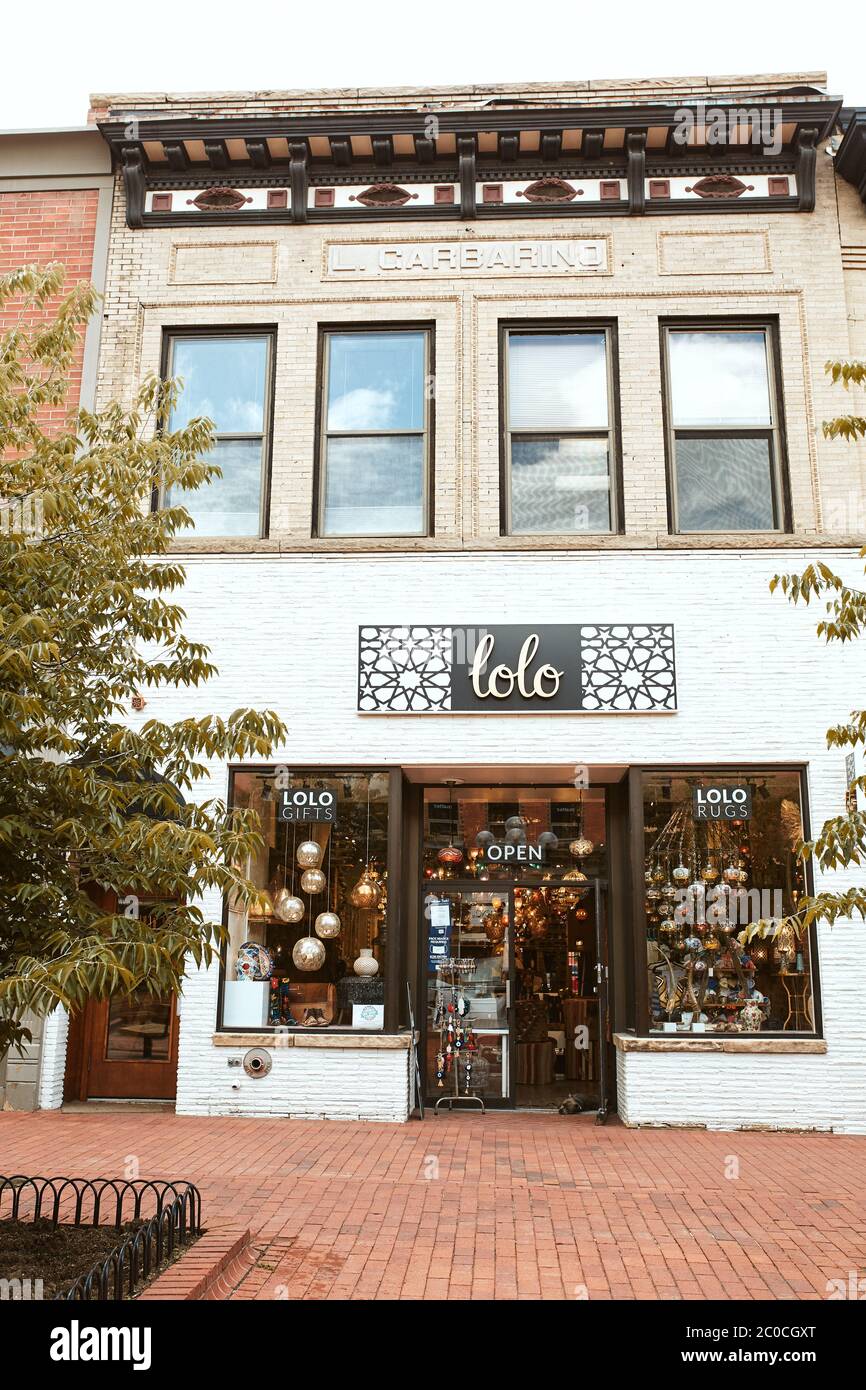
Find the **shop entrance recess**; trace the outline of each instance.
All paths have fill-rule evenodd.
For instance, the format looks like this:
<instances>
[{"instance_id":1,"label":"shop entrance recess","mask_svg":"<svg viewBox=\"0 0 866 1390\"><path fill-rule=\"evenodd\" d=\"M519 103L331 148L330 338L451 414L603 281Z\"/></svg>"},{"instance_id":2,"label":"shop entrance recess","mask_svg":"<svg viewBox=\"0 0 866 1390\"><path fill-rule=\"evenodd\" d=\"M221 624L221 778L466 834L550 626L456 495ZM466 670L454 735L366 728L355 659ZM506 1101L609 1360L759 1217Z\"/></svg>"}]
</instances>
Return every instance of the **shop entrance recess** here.
<instances>
[{"instance_id":1,"label":"shop entrance recess","mask_svg":"<svg viewBox=\"0 0 866 1390\"><path fill-rule=\"evenodd\" d=\"M430 1104L455 1108L559 1108L595 1114L604 1121L608 1107L607 1046L609 1037L606 881L586 876L578 881L498 881L494 884L455 879L445 884L422 883L422 905L425 1090Z\"/></svg>"}]
</instances>

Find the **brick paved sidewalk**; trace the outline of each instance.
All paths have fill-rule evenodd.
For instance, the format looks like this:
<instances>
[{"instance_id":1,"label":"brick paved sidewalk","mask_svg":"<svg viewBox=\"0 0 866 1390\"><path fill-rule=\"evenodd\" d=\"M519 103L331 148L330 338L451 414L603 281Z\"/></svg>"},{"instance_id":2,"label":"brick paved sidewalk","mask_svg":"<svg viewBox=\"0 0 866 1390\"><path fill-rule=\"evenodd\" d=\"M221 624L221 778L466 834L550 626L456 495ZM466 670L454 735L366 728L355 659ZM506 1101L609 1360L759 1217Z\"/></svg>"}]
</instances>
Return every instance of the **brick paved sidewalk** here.
<instances>
[{"instance_id":1,"label":"brick paved sidewalk","mask_svg":"<svg viewBox=\"0 0 866 1390\"><path fill-rule=\"evenodd\" d=\"M825 1298L828 1280L866 1275L866 1137L626 1129L614 1121L600 1129L589 1119L527 1114L453 1115L402 1125L188 1117L122 1112L0 1114L0 1172L116 1176L137 1159L140 1176L188 1178L201 1187L205 1224L249 1225L254 1243L232 1298L461 1298L590 1299Z\"/></svg>"}]
</instances>

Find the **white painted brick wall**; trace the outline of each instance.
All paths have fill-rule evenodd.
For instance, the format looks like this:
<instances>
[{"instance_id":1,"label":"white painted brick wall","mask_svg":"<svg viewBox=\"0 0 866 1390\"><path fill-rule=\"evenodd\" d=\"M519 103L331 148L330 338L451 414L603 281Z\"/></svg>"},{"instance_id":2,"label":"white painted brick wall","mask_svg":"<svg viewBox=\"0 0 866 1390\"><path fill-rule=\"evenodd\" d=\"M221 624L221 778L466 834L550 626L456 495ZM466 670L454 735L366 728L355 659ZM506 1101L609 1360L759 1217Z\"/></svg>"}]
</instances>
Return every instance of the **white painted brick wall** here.
<instances>
[{"instance_id":1,"label":"white painted brick wall","mask_svg":"<svg viewBox=\"0 0 866 1390\"><path fill-rule=\"evenodd\" d=\"M58 1009L45 1021L42 1037L41 1065L37 1105L38 1109L59 1109L63 1101L63 1089L68 1031L68 1016L64 1010Z\"/></svg>"},{"instance_id":2,"label":"white painted brick wall","mask_svg":"<svg viewBox=\"0 0 866 1390\"><path fill-rule=\"evenodd\" d=\"M180 1018L177 1113L403 1121L408 1115L408 1052L404 1050L379 1050L351 1047L351 1038L344 1049L273 1047L271 1072L265 1077L249 1078L242 1068L229 1066L229 1058L242 1059L247 1048L213 1047L212 1038L216 1026L218 966L192 970L186 978Z\"/></svg>"},{"instance_id":3,"label":"white painted brick wall","mask_svg":"<svg viewBox=\"0 0 866 1390\"><path fill-rule=\"evenodd\" d=\"M844 789L843 754L825 749L824 730L863 700L863 650L827 648L813 635L817 614L793 609L767 591L768 580L779 563L798 568L821 555L856 580L860 568L853 553L805 551L541 555L192 557L183 599L189 635L209 643L221 675L202 691L157 691L138 720L230 711L241 704L274 707L291 731L280 761L326 764L633 763L808 762L813 826L841 809ZM676 625L679 712L674 716L362 717L355 712L357 628L362 622L456 621L469 623L667 620ZM821 931L820 958L827 1056L630 1056L621 1060L620 1101L629 1123L692 1123L735 1127L752 1123L864 1131L866 931L858 924ZM181 1018L178 1108L181 1112L401 1117L406 1114L407 1054L277 1050L271 1077L231 1088L238 1075L211 1041L216 1019L217 970L195 971L187 980ZM217 764L199 796L226 794L227 768ZM855 881L852 873L836 877L839 884Z\"/></svg>"}]
</instances>

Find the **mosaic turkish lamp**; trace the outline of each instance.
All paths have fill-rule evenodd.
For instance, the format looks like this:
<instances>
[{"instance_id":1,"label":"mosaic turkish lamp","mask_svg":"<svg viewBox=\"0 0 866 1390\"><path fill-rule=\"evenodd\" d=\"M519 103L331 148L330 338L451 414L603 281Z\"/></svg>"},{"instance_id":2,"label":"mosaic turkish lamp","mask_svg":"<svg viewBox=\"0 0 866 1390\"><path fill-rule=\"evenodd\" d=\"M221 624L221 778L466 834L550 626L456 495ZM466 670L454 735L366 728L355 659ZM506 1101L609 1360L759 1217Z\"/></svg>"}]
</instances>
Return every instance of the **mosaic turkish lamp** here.
<instances>
[{"instance_id":1,"label":"mosaic turkish lamp","mask_svg":"<svg viewBox=\"0 0 866 1390\"><path fill-rule=\"evenodd\" d=\"M675 883L682 885L688 883L690 872L689 868L680 862L673 870L671 875Z\"/></svg>"},{"instance_id":2,"label":"mosaic turkish lamp","mask_svg":"<svg viewBox=\"0 0 866 1390\"><path fill-rule=\"evenodd\" d=\"M463 863L463 851L457 846L453 844L449 844L439 850L437 856L438 862L447 867L456 867Z\"/></svg>"},{"instance_id":3,"label":"mosaic turkish lamp","mask_svg":"<svg viewBox=\"0 0 866 1390\"><path fill-rule=\"evenodd\" d=\"M704 882L710 884L714 883L719 877L718 871L709 859L702 869L701 876Z\"/></svg>"},{"instance_id":4,"label":"mosaic turkish lamp","mask_svg":"<svg viewBox=\"0 0 866 1390\"><path fill-rule=\"evenodd\" d=\"M723 878L729 883L735 883L739 882L739 869L736 864L730 863L723 871Z\"/></svg>"},{"instance_id":5,"label":"mosaic turkish lamp","mask_svg":"<svg viewBox=\"0 0 866 1390\"><path fill-rule=\"evenodd\" d=\"M582 835L570 843L569 847L569 851L574 858L583 858L592 854L594 849L593 841Z\"/></svg>"}]
</instances>

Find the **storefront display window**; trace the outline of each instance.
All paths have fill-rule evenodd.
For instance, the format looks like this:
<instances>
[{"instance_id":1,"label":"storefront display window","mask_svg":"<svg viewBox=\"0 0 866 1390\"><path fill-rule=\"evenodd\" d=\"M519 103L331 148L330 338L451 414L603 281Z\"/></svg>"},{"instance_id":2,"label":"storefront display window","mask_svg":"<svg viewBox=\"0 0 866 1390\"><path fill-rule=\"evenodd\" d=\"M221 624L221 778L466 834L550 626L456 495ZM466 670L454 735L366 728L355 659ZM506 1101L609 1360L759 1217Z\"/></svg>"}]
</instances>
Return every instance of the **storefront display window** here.
<instances>
[{"instance_id":1,"label":"storefront display window","mask_svg":"<svg viewBox=\"0 0 866 1390\"><path fill-rule=\"evenodd\" d=\"M233 779L233 805L255 809L260 818L265 843L260 853L246 865L246 872L263 894L261 905L249 912L229 903L222 1014L222 1028L348 1028L379 1031L384 1027L389 775L386 771L316 771L288 773L279 771L237 772Z\"/></svg>"},{"instance_id":2,"label":"storefront display window","mask_svg":"<svg viewBox=\"0 0 866 1390\"><path fill-rule=\"evenodd\" d=\"M815 1011L810 941L782 923L806 889L803 865L795 853L803 832L800 777L797 772L719 773L644 773L644 881L650 1030L683 1034L724 1033L814 1033Z\"/></svg>"}]
</instances>

